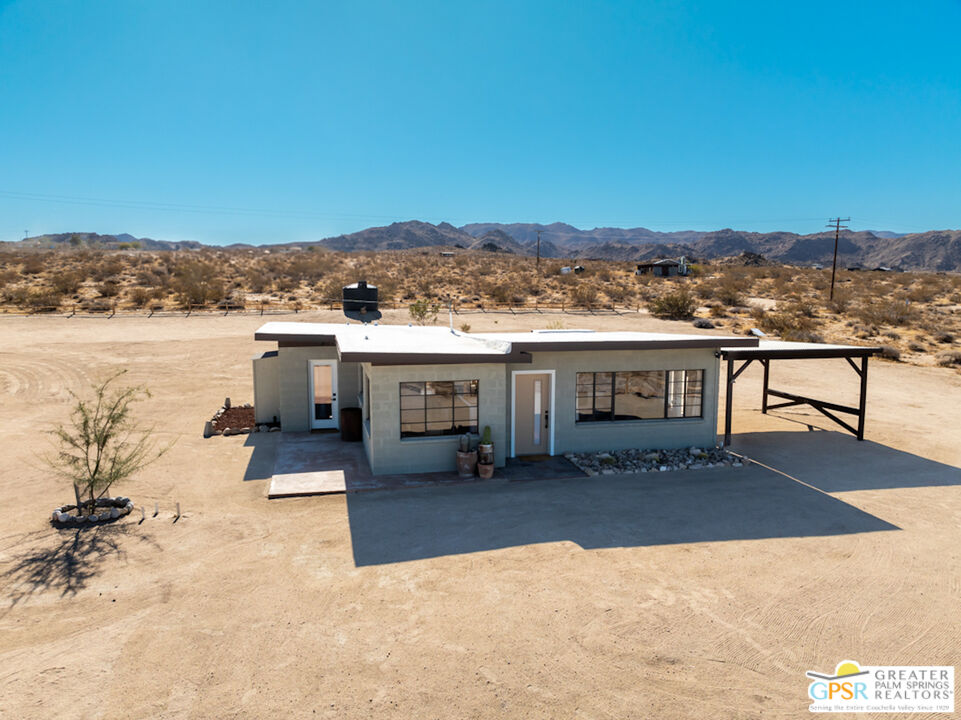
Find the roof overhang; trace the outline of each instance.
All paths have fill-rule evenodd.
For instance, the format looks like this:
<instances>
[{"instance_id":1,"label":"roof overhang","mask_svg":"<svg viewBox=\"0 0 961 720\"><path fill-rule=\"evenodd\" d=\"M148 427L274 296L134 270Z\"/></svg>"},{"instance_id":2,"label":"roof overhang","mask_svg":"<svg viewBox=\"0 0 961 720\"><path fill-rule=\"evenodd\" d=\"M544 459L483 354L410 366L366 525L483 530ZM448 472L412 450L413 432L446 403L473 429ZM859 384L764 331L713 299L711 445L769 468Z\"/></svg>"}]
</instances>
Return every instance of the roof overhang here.
<instances>
[{"instance_id":1,"label":"roof overhang","mask_svg":"<svg viewBox=\"0 0 961 720\"><path fill-rule=\"evenodd\" d=\"M842 358L869 357L880 354L882 350L879 346L868 346L828 345L830 344L777 341L761 341L755 348L726 345L721 348L721 356L726 359L797 359Z\"/></svg>"}]
</instances>

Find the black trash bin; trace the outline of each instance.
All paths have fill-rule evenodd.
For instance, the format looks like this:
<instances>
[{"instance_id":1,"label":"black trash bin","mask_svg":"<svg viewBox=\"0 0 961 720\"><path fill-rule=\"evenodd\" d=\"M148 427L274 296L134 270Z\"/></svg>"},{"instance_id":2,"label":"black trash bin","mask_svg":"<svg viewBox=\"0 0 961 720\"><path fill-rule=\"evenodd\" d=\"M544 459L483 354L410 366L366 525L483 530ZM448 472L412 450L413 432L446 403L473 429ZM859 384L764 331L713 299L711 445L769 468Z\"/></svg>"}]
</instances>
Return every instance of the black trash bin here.
<instances>
[{"instance_id":1,"label":"black trash bin","mask_svg":"<svg viewBox=\"0 0 961 720\"><path fill-rule=\"evenodd\" d=\"M362 440L362 412L360 408L342 408L340 411L340 429L342 441L353 442L358 442Z\"/></svg>"}]
</instances>

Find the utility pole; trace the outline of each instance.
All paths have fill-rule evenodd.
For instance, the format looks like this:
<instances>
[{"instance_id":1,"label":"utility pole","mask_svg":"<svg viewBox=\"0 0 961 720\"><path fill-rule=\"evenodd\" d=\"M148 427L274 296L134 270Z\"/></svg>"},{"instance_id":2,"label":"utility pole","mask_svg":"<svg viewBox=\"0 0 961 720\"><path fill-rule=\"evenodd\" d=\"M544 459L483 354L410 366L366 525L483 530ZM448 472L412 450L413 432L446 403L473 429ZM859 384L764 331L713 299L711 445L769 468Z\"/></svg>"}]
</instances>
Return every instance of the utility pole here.
<instances>
[{"instance_id":1,"label":"utility pole","mask_svg":"<svg viewBox=\"0 0 961 720\"><path fill-rule=\"evenodd\" d=\"M835 231L835 236L834 251L832 269L830 295L829 299L833 300L836 272L837 257L839 238L839 233L842 228L841 223L850 221L850 217L846 218L835 217L829 220L829 224L825 227L834 227ZM843 229L847 229L846 225Z\"/></svg>"},{"instance_id":2,"label":"utility pole","mask_svg":"<svg viewBox=\"0 0 961 720\"><path fill-rule=\"evenodd\" d=\"M542 230L538 229L536 232L537 234L536 257L536 266L539 270L540 258L540 238Z\"/></svg>"}]
</instances>

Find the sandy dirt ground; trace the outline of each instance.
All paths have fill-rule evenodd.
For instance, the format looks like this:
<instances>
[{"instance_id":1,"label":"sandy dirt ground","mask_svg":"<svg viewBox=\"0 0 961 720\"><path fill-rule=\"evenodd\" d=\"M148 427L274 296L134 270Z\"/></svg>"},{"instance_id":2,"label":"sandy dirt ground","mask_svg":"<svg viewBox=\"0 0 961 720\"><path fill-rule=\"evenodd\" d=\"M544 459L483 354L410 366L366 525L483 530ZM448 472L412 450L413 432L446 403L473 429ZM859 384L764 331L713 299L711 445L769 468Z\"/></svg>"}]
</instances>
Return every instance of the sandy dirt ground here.
<instances>
[{"instance_id":1,"label":"sandy dirt ground","mask_svg":"<svg viewBox=\"0 0 961 720\"><path fill-rule=\"evenodd\" d=\"M268 501L265 494L277 435L201 439L202 424L228 395L236 402L252 400L250 356L269 348L252 340L260 317L118 318L0 318L0 509L0 717L160 718L361 717L414 718L795 718L808 716L806 670L832 671L836 663L961 665L961 373L878 361L871 364L866 442L836 431L812 410L760 415L760 369L750 368L737 383L734 445L767 466L526 483L500 483ZM60 532L48 524L49 510L73 497L34 457L48 443L41 431L63 418L71 406L67 389L78 389L122 366L130 381L150 385L157 438L177 442L168 455L118 490L149 510L107 528ZM474 315L464 318L475 330L520 329L560 322L566 327L692 331L687 323L664 323L639 315ZM842 359L772 365L772 386L855 402L857 378ZM281 319L327 319L338 316L314 313ZM172 522L178 500L184 516Z\"/></svg>"}]
</instances>

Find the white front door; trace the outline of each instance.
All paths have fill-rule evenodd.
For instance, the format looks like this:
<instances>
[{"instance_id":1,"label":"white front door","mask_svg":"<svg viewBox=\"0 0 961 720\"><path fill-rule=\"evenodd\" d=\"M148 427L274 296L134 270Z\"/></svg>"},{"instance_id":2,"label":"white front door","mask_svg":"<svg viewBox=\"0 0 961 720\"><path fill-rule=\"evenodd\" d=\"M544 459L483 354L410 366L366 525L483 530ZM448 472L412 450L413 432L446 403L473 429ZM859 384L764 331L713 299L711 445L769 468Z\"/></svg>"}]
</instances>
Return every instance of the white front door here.
<instances>
[{"instance_id":1,"label":"white front door","mask_svg":"<svg viewBox=\"0 0 961 720\"><path fill-rule=\"evenodd\" d=\"M331 360L310 360L309 365L310 414L310 429L337 429L339 425L337 390L337 361Z\"/></svg>"}]
</instances>

